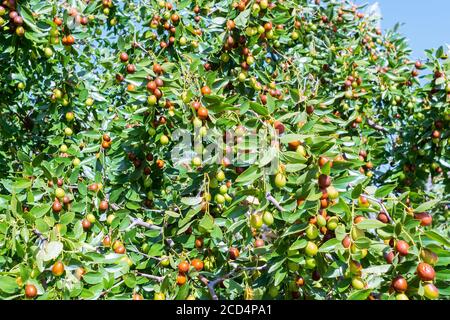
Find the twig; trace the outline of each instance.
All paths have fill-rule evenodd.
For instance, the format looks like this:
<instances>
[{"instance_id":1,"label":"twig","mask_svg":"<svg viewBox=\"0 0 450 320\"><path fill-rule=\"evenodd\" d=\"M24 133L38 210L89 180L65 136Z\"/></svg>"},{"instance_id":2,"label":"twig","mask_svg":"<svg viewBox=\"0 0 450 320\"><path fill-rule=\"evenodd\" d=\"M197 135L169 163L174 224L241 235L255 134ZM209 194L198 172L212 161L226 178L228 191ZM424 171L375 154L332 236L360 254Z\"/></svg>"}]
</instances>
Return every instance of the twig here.
<instances>
[{"instance_id":1,"label":"twig","mask_svg":"<svg viewBox=\"0 0 450 320\"><path fill-rule=\"evenodd\" d=\"M154 58L140 43L136 41L136 38L135 40L136 45L137 43L137 47L139 47L144 53L148 55L152 58Z\"/></svg>"},{"instance_id":2,"label":"twig","mask_svg":"<svg viewBox=\"0 0 450 320\"><path fill-rule=\"evenodd\" d=\"M101 293L99 297L102 297L108 294L112 289L121 285L124 281L125 280L122 280L120 281L116 284L110 288Z\"/></svg>"},{"instance_id":3,"label":"twig","mask_svg":"<svg viewBox=\"0 0 450 320\"><path fill-rule=\"evenodd\" d=\"M366 197L366 198L375 202L380 205L381 209L382 209L383 213L385 213L389 220L392 225L394 223L393 220L389 214L386 207L385 206L381 201L375 198L365 194L362 194L362 196Z\"/></svg>"},{"instance_id":4,"label":"twig","mask_svg":"<svg viewBox=\"0 0 450 320\"><path fill-rule=\"evenodd\" d=\"M250 109L246 111L249 112L256 116L256 118L263 126L268 127L267 123L266 123L260 119L260 115L259 115L254 111Z\"/></svg>"},{"instance_id":5,"label":"twig","mask_svg":"<svg viewBox=\"0 0 450 320\"><path fill-rule=\"evenodd\" d=\"M121 209L119 206L113 203L112 205L111 203L111 208L115 211L117 211Z\"/></svg>"},{"instance_id":6,"label":"twig","mask_svg":"<svg viewBox=\"0 0 450 320\"><path fill-rule=\"evenodd\" d=\"M136 218L131 218L132 223L128 226L128 229L130 229L136 226L141 226L151 230L161 230L161 227L148 223L140 219Z\"/></svg>"},{"instance_id":7,"label":"twig","mask_svg":"<svg viewBox=\"0 0 450 320\"><path fill-rule=\"evenodd\" d=\"M141 226L151 230L162 230L162 227L153 225L142 220L137 218L131 218L132 223L128 226L127 230L128 230L136 226ZM171 248L176 245L175 244L173 240L170 238L165 239L165 240L169 246Z\"/></svg>"},{"instance_id":8,"label":"twig","mask_svg":"<svg viewBox=\"0 0 450 320\"><path fill-rule=\"evenodd\" d=\"M272 196L270 192L267 192L266 195L266 199L272 203L278 210L283 212L284 211L286 210L282 207L280 205L276 199Z\"/></svg>"},{"instance_id":9,"label":"twig","mask_svg":"<svg viewBox=\"0 0 450 320\"><path fill-rule=\"evenodd\" d=\"M169 246L169 247L173 247L175 245L174 241L170 238L167 238L166 241Z\"/></svg>"},{"instance_id":10,"label":"twig","mask_svg":"<svg viewBox=\"0 0 450 320\"><path fill-rule=\"evenodd\" d=\"M136 253L150 259L153 259L158 261L162 261L164 259L156 257L152 256L151 256L140 251L136 249L130 248L132 249L128 248L128 251Z\"/></svg>"},{"instance_id":11,"label":"twig","mask_svg":"<svg viewBox=\"0 0 450 320\"><path fill-rule=\"evenodd\" d=\"M150 279L154 280L158 282L162 282L164 279L165 278L161 276L157 276L143 273L139 272L137 272L137 275Z\"/></svg>"},{"instance_id":12,"label":"twig","mask_svg":"<svg viewBox=\"0 0 450 320\"><path fill-rule=\"evenodd\" d=\"M376 130L381 131L385 133L388 133L388 130L382 126L374 122L371 118L367 118L367 124L372 128Z\"/></svg>"},{"instance_id":13,"label":"twig","mask_svg":"<svg viewBox=\"0 0 450 320\"><path fill-rule=\"evenodd\" d=\"M244 267L246 268L238 267L236 268L232 271L222 276L211 281L209 281L203 276L199 276L199 280L207 286L211 296L213 300L219 300L214 288L217 284L227 279L231 279L239 276L241 271L258 271L263 270L268 266L266 265L262 265L264 266L254 267Z\"/></svg>"},{"instance_id":14,"label":"twig","mask_svg":"<svg viewBox=\"0 0 450 320\"><path fill-rule=\"evenodd\" d=\"M48 241L46 237L44 237L42 233L40 233L37 229L33 229L33 233L37 236L38 236L38 237L42 243L46 243Z\"/></svg>"}]
</instances>

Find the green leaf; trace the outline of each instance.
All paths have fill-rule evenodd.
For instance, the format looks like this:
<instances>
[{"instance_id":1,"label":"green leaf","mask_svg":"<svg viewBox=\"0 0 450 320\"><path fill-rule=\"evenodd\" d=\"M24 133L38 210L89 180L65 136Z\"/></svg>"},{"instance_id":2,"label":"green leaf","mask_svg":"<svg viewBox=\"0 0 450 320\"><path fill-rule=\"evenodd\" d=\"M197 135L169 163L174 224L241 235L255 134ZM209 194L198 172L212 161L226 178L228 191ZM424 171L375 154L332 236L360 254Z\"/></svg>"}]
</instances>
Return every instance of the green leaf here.
<instances>
[{"instance_id":1,"label":"green leaf","mask_svg":"<svg viewBox=\"0 0 450 320\"><path fill-rule=\"evenodd\" d=\"M362 186L363 185L359 184L357 185L356 185L352 191L351 195L352 199L357 199L362 193Z\"/></svg>"},{"instance_id":2,"label":"green leaf","mask_svg":"<svg viewBox=\"0 0 450 320\"><path fill-rule=\"evenodd\" d=\"M187 297L189 293L190 287L188 283L186 283L180 287L177 294L175 298L175 300L185 300Z\"/></svg>"},{"instance_id":3,"label":"green leaf","mask_svg":"<svg viewBox=\"0 0 450 320\"><path fill-rule=\"evenodd\" d=\"M290 246L289 250L297 250L302 249L306 247L307 243L306 239L298 239Z\"/></svg>"},{"instance_id":4,"label":"green leaf","mask_svg":"<svg viewBox=\"0 0 450 320\"><path fill-rule=\"evenodd\" d=\"M60 223L66 225L72 222L75 217L75 213L73 212L67 212L62 215L61 215L60 219Z\"/></svg>"},{"instance_id":5,"label":"green leaf","mask_svg":"<svg viewBox=\"0 0 450 320\"><path fill-rule=\"evenodd\" d=\"M432 230L424 232L424 236L436 241L445 246L450 247L450 239L449 241L448 237L445 237L437 232Z\"/></svg>"},{"instance_id":6,"label":"green leaf","mask_svg":"<svg viewBox=\"0 0 450 320\"><path fill-rule=\"evenodd\" d=\"M330 175L331 169L331 163L329 160L321 169L322 174L329 175Z\"/></svg>"},{"instance_id":7,"label":"green leaf","mask_svg":"<svg viewBox=\"0 0 450 320\"><path fill-rule=\"evenodd\" d=\"M46 243L46 244L38 253L38 254L43 261L49 261L55 259L59 256L63 249L63 245L61 242L57 241L53 241Z\"/></svg>"},{"instance_id":8,"label":"green leaf","mask_svg":"<svg viewBox=\"0 0 450 320\"><path fill-rule=\"evenodd\" d=\"M272 273L280 269L283 264L286 260L286 258L281 257L277 257L276 260L276 262L272 264L268 270L268 273Z\"/></svg>"},{"instance_id":9,"label":"green leaf","mask_svg":"<svg viewBox=\"0 0 450 320\"><path fill-rule=\"evenodd\" d=\"M363 269L362 272L364 274L385 275L392 267L392 265L388 264L384 264L386 265L371 266Z\"/></svg>"},{"instance_id":10,"label":"green leaf","mask_svg":"<svg viewBox=\"0 0 450 320\"><path fill-rule=\"evenodd\" d=\"M103 274L99 272L88 272L83 276L83 280L87 283L92 285L101 283L103 280Z\"/></svg>"},{"instance_id":11,"label":"green leaf","mask_svg":"<svg viewBox=\"0 0 450 320\"><path fill-rule=\"evenodd\" d=\"M344 213L349 216L351 215L351 211L349 207L345 201L343 200L339 200L336 204L328 208L328 211L339 214L340 213Z\"/></svg>"},{"instance_id":12,"label":"green leaf","mask_svg":"<svg viewBox=\"0 0 450 320\"><path fill-rule=\"evenodd\" d=\"M282 236L282 237L286 237L287 236L298 232L303 231L306 229L307 225L308 224L305 223L301 224L295 224L289 227Z\"/></svg>"},{"instance_id":13,"label":"green leaf","mask_svg":"<svg viewBox=\"0 0 450 320\"><path fill-rule=\"evenodd\" d=\"M247 221L245 220L239 220L235 222L227 229L228 233L233 233L237 232L243 228L247 223Z\"/></svg>"},{"instance_id":14,"label":"green leaf","mask_svg":"<svg viewBox=\"0 0 450 320\"><path fill-rule=\"evenodd\" d=\"M260 161L259 162L259 167L263 167L270 163L275 157L277 153L275 148L274 147L270 147L264 154Z\"/></svg>"},{"instance_id":15,"label":"green leaf","mask_svg":"<svg viewBox=\"0 0 450 320\"><path fill-rule=\"evenodd\" d=\"M275 280L274 285L277 286L281 283L287 275L287 273L285 269L283 267L282 269L278 269L275 274L274 278Z\"/></svg>"},{"instance_id":16,"label":"green leaf","mask_svg":"<svg viewBox=\"0 0 450 320\"><path fill-rule=\"evenodd\" d=\"M370 248L370 246L371 242L369 238L366 237L362 237L355 240L355 245L360 249L366 249Z\"/></svg>"},{"instance_id":17,"label":"green leaf","mask_svg":"<svg viewBox=\"0 0 450 320\"><path fill-rule=\"evenodd\" d=\"M200 204L202 201L202 197L183 197L181 200L182 203L188 206L194 206Z\"/></svg>"},{"instance_id":18,"label":"green leaf","mask_svg":"<svg viewBox=\"0 0 450 320\"><path fill-rule=\"evenodd\" d=\"M27 179L19 179L15 181L13 185L13 188L17 190L17 191L31 187L32 183L32 181Z\"/></svg>"},{"instance_id":19,"label":"green leaf","mask_svg":"<svg viewBox=\"0 0 450 320\"><path fill-rule=\"evenodd\" d=\"M397 186L397 184L389 184L391 185L386 185L381 187L377 189L374 195L377 198L383 198L390 194Z\"/></svg>"},{"instance_id":20,"label":"green leaf","mask_svg":"<svg viewBox=\"0 0 450 320\"><path fill-rule=\"evenodd\" d=\"M171 217L177 218L181 215L180 214L170 210L166 210L165 213L167 215Z\"/></svg>"},{"instance_id":21,"label":"green leaf","mask_svg":"<svg viewBox=\"0 0 450 320\"><path fill-rule=\"evenodd\" d=\"M160 243L154 243L150 248L147 254L152 257L161 256L162 256L164 248L164 246Z\"/></svg>"},{"instance_id":22,"label":"green leaf","mask_svg":"<svg viewBox=\"0 0 450 320\"><path fill-rule=\"evenodd\" d=\"M258 103L251 101L250 100L249 105L252 110L260 115L266 116L270 114L269 113L267 109L262 105Z\"/></svg>"},{"instance_id":23,"label":"green leaf","mask_svg":"<svg viewBox=\"0 0 450 320\"><path fill-rule=\"evenodd\" d=\"M214 226L214 219L211 215L207 214L205 214L202 219L201 219L199 223L199 227L203 228L207 230L212 230Z\"/></svg>"},{"instance_id":24,"label":"green leaf","mask_svg":"<svg viewBox=\"0 0 450 320\"><path fill-rule=\"evenodd\" d=\"M423 212L433 208L441 201L439 199L435 199L424 203L420 205L416 208L413 210L416 212Z\"/></svg>"},{"instance_id":25,"label":"green leaf","mask_svg":"<svg viewBox=\"0 0 450 320\"><path fill-rule=\"evenodd\" d=\"M237 28L242 29L247 25L250 14L250 6L249 8L241 12L234 20L235 24Z\"/></svg>"},{"instance_id":26,"label":"green leaf","mask_svg":"<svg viewBox=\"0 0 450 320\"><path fill-rule=\"evenodd\" d=\"M11 277L7 276L0 276L0 291L2 291L6 293L11 294L17 291L18 290L18 286L15 279Z\"/></svg>"},{"instance_id":27,"label":"green leaf","mask_svg":"<svg viewBox=\"0 0 450 320\"><path fill-rule=\"evenodd\" d=\"M334 250L336 246L336 245L340 244L340 241L338 239L334 238L327 241L319 247L319 252L329 252Z\"/></svg>"},{"instance_id":28,"label":"green leaf","mask_svg":"<svg viewBox=\"0 0 450 320\"><path fill-rule=\"evenodd\" d=\"M49 229L49 227L47 223L42 219L37 219L35 222L36 227L39 232L44 233L48 231Z\"/></svg>"},{"instance_id":29,"label":"green leaf","mask_svg":"<svg viewBox=\"0 0 450 320\"><path fill-rule=\"evenodd\" d=\"M134 274L127 274L123 276L123 278L125 285L132 289L136 286L136 278Z\"/></svg>"},{"instance_id":30,"label":"green leaf","mask_svg":"<svg viewBox=\"0 0 450 320\"><path fill-rule=\"evenodd\" d=\"M237 183L244 183L251 182L257 179L263 174L259 167L257 166L252 166L248 168L245 171L239 175L235 181Z\"/></svg>"},{"instance_id":31,"label":"green leaf","mask_svg":"<svg viewBox=\"0 0 450 320\"><path fill-rule=\"evenodd\" d=\"M374 219L365 219L363 220L357 224L357 227L362 230L375 229L381 228L386 226L386 224L381 222L381 221Z\"/></svg>"},{"instance_id":32,"label":"green leaf","mask_svg":"<svg viewBox=\"0 0 450 320\"><path fill-rule=\"evenodd\" d=\"M446 281L450 281L450 270L441 270L436 272L436 278L437 280Z\"/></svg>"},{"instance_id":33,"label":"green leaf","mask_svg":"<svg viewBox=\"0 0 450 320\"><path fill-rule=\"evenodd\" d=\"M35 206L30 210L30 214L34 216L36 218L40 218L43 216L50 210L51 206L50 204L40 204Z\"/></svg>"},{"instance_id":34,"label":"green leaf","mask_svg":"<svg viewBox=\"0 0 450 320\"><path fill-rule=\"evenodd\" d=\"M364 290L360 290L352 292L348 297L347 300L366 300L370 294L372 290L373 289L366 289Z\"/></svg>"},{"instance_id":35,"label":"green leaf","mask_svg":"<svg viewBox=\"0 0 450 320\"><path fill-rule=\"evenodd\" d=\"M306 138L311 137L310 135L290 134L284 134L280 139L280 143L285 144L292 142L298 141L302 141Z\"/></svg>"}]
</instances>

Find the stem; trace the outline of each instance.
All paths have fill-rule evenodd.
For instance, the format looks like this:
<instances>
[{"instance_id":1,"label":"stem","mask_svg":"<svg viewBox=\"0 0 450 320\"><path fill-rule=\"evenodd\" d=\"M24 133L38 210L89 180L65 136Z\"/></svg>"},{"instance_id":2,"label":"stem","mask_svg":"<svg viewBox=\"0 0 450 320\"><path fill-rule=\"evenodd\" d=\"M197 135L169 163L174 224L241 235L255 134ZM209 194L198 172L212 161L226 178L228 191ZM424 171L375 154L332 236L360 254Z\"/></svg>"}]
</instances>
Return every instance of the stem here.
<instances>
[{"instance_id":1,"label":"stem","mask_svg":"<svg viewBox=\"0 0 450 320\"><path fill-rule=\"evenodd\" d=\"M140 219L136 218L131 218L132 223L128 226L128 229L130 229L136 226L141 226L151 230L161 230L162 228L146 222Z\"/></svg>"},{"instance_id":2,"label":"stem","mask_svg":"<svg viewBox=\"0 0 450 320\"><path fill-rule=\"evenodd\" d=\"M230 272L226 274L211 281L209 281L203 276L199 276L199 280L206 285L207 285L208 289L213 300L219 300L214 288L217 284L227 279L231 279L240 276L240 272L263 270L267 268L267 264L262 266L254 267L244 267L246 268L238 267L236 268Z\"/></svg>"},{"instance_id":3,"label":"stem","mask_svg":"<svg viewBox=\"0 0 450 320\"><path fill-rule=\"evenodd\" d=\"M266 199L272 203L278 210L283 212L284 211L286 210L282 207L280 205L276 199L272 196L270 192L267 192L266 195Z\"/></svg>"},{"instance_id":4,"label":"stem","mask_svg":"<svg viewBox=\"0 0 450 320\"><path fill-rule=\"evenodd\" d=\"M380 131L384 133L388 133L388 130L382 126L374 122L371 118L367 118L367 120L366 120L368 125L372 128L376 130Z\"/></svg>"},{"instance_id":5,"label":"stem","mask_svg":"<svg viewBox=\"0 0 450 320\"><path fill-rule=\"evenodd\" d=\"M102 297L108 294L112 289L121 285L124 281L125 280L122 280L120 281L116 284L110 288L106 290L100 294L100 297Z\"/></svg>"},{"instance_id":6,"label":"stem","mask_svg":"<svg viewBox=\"0 0 450 320\"><path fill-rule=\"evenodd\" d=\"M381 201L377 199L366 194L361 195L377 203L381 208L383 212L384 213L385 213L389 220L391 224L394 224L394 222L390 215L389 214L386 207L385 206Z\"/></svg>"},{"instance_id":7,"label":"stem","mask_svg":"<svg viewBox=\"0 0 450 320\"><path fill-rule=\"evenodd\" d=\"M143 273L139 272L137 272L137 275L150 279L154 280L158 282L162 282L164 279L165 278L161 276L157 276Z\"/></svg>"}]
</instances>

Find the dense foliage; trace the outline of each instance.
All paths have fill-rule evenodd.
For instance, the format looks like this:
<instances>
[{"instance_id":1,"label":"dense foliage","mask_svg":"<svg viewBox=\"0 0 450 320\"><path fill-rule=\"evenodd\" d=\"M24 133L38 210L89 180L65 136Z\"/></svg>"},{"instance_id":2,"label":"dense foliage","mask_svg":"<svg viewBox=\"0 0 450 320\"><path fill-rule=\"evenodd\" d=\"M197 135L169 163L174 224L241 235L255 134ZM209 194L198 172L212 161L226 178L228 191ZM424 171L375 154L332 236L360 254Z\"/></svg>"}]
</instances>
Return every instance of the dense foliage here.
<instances>
[{"instance_id":1,"label":"dense foliage","mask_svg":"<svg viewBox=\"0 0 450 320\"><path fill-rule=\"evenodd\" d=\"M384 34L377 28L378 18L364 14L364 9L343 1L270 0L96 1L3 0L0 9L0 260L0 298L75 299L402 299L447 299L450 295L448 204L449 181L450 61L443 48L427 51L427 61L411 61L408 43L395 29Z\"/></svg>"}]
</instances>

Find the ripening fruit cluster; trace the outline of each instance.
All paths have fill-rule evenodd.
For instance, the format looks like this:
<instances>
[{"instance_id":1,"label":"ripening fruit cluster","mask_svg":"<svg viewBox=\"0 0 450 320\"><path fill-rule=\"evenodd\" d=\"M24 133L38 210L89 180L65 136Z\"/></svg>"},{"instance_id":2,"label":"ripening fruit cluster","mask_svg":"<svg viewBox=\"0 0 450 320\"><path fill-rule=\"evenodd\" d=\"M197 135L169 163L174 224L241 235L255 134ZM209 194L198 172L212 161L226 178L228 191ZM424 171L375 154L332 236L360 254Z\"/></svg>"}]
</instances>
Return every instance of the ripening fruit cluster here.
<instances>
[{"instance_id":1,"label":"ripening fruit cluster","mask_svg":"<svg viewBox=\"0 0 450 320\"><path fill-rule=\"evenodd\" d=\"M0 27L5 31L13 32L19 37L23 37L26 33L24 26L26 25L24 20L17 10L16 5L16 0L12 0L10 1L4 1L0 7ZM9 23L6 21L9 17Z\"/></svg>"}]
</instances>

